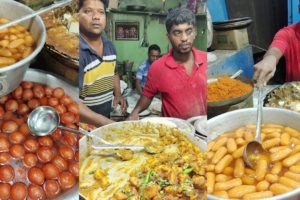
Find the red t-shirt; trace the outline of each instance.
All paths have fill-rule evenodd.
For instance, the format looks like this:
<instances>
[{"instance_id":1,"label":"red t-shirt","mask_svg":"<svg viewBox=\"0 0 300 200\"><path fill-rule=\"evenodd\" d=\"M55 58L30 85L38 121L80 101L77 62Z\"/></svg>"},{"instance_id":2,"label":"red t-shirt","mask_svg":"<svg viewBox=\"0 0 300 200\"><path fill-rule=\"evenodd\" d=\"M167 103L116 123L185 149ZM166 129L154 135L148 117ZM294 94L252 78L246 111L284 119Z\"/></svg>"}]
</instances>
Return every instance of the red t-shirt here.
<instances>
[{"instance_id":1,"label":"red t-shirt","mask_svg":"<svg viewBox=\"0 0 300 200\"><path fill-rule=\"evenodd\" d=\"M206 102L207 98L207 54L194 48L192 49L195 61L191 76L187 74L183 64L177 64L174 59L172 49L165 55L151 65L149 70L146 83L143 94L145 97L152 98L157 93L161 93L162 99L162 116L167 117L173 117L185 119L195 116L206 115L206 110L207 106Z\"/></svg>"},{"instance_id":2,"label":"red t-shirt","mask_svg":"<svg viewBox=\"0 0 300 200\"><path fill-rule=\"evenodd\" d=\"M278 31L274 38L272 44L269 46L278 48L282 52L285 57L286 61L286 81L300 81L300 22L297 23L292 25L284 28Z\"/></svg>"}]
</instances>

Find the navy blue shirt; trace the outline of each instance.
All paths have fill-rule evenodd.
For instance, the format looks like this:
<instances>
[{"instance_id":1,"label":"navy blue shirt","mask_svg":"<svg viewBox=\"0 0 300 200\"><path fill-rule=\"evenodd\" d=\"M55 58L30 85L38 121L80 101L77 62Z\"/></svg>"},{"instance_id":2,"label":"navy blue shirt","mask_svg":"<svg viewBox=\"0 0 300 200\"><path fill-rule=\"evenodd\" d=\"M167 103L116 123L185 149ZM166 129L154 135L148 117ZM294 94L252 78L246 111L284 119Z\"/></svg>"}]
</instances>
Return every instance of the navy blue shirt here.
<instances>
[{"instance_id":1,"label":"navy blue shirt","mask_svg":"<svg viewBox=\"0 0 300 200\"><path fill-rule=\"evenodd\" d=\"M80 35L80 51L79 74L79 80L80 98L84 104L88 106L92 110L109 118L112 107L112 103L114 84L114 77L116 69L116 52L112 42L105 37L101 36L103 43L103 56L101 57L90 47L84 38Z\"/></svg>"}]
</instances>

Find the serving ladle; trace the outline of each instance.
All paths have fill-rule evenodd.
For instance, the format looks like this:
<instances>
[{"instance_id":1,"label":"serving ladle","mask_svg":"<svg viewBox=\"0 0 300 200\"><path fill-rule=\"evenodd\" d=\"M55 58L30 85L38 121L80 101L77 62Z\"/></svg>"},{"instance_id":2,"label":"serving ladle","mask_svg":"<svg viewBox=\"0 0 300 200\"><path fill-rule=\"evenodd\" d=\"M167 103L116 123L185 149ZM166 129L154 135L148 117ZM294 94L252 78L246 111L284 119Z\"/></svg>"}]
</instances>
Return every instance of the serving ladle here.
<instances>
[{"instance_id":1,"label":"serving ladle","mask_svg":"<svg viewBox=\"0 0 300 200\"><path fill-rule=\"evenodd\" d=\"M144 146L132 145L105 145L93 144L91 145L93 149L97 150L120 149L128 149L134 151L145 151L146 153L153 154L161 153L164 149L164 147L159 145L158 143L153 142Z\"/></svg>"},{"instance_id":2,"label":"serving ladle","mask_svg":"<svg viewBox=\"0 0 300 200\"><path fill-rule=\"evenodd\" d=\"M86 135L87 137L91 137L97 139L95 140L99 141L104 144L92 144L91 147L97 150L102 149L124 149L141 150L145 148L143 146L123 145L116 144L112 144L101 137L96 135L90 135L88 131L78 130L60 125L60 118L58 113L53 107L47 106L41 106L36 108L29 114L27 122L31 133L37 136L44 136L49 135L54 132L57 128L75 133L80 133Z\"/></svg>"},{"instance_id":3,"label":"serving ladle","mask_svg":"<svg viewBox=\"0 0 300 200\"><path fill-rule=\"evenodd\" d=\"M57 128L75 133L80 133L85 135L89 137L92 137L100 141L105 144L110 145L111 143L105 140L99 136L94 135L90 135L89 132L84 131L82 130L78 130L60 125L60 118L58 112L53 108L49 106L41 106L36 108L29 114L27 122L29 128L32 134L36 135L37 136L44 136L52 134Z\"/></svg>"},{"instance_id":4,"label":"serving ladle","mask_svg":"<svg viewBox=\"0 0 300 200\"><path fill-rule=\"evenodd\" d=\"M265 154L265 151L262 146L261 141L261 128L262 118L263 98L263 87L261 86L259 87L258 88L258 101L257 110L256 129L256 134L254 139L245 146L243 153L243 159L244 161L249 167L254 168L255 166L255 160L250 158L253 156Z\"/></svg>"},{"instance_id":5,"label":"serving ladle","mask_svg":"<svg viewBox=\"0 0 300 200\"><path fill-rule=\"evenodd\" d=\"M236 78L241 74L244 72L242 71L244 70L240 69L232 75L230 77L231 79L235 79ZM218 81L218 79L216 78L211 78L213 79L208 79L207 82L208 84Z\"/></svg>"}]
</instances>

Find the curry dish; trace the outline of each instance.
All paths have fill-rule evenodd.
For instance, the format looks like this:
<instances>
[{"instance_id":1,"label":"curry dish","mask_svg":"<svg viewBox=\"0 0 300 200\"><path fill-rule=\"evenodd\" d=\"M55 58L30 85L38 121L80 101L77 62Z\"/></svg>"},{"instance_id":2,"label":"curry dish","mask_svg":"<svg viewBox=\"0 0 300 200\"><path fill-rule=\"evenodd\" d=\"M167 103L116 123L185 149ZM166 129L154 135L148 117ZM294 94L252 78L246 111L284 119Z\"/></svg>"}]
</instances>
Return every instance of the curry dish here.
<instances>
[{"instance_id":1,"label":"curry dish","mask_svg":"<svg viewBox=\"0 0 300 200\"><path fill-rule=\"evenodd\" d=\"M121 126L110 126L101 132L102 138L114 144L143 145L145 149L141 151L136 151L126 150L120 153L113 150L97 150L89 149L84 156L80 156L80 193L87 199L135 200L160 200L167 200L186 199L193 200L205 199L205 168L206 154L201 152L200 148L185 135L176 128L170 128L165 126L148 123L127 122ZM84 145L81 142L80 149L85 149ZM92 141L87 140L87 144Z\"/></svg>"}]
</instances>

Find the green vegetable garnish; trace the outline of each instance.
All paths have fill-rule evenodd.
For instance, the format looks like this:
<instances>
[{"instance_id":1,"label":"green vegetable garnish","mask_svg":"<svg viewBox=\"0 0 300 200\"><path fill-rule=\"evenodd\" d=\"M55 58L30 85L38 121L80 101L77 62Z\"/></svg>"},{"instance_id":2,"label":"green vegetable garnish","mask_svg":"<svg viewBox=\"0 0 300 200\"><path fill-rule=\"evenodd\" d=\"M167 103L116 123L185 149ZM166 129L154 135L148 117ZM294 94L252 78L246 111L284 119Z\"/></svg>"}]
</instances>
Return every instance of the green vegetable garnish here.
<instances>
[{"instance_id":1,"label":"green vegetable garnish","mask_svg":"<svg viewBox=\"0 0 300 200\"><path fill-rule=\"evenodd\" d=\"M183 168L183 172L184 174L188 174L192 172L193 170L193 168L189 166L190 167L187 167Z\"/></svg>"}]
</instances>

